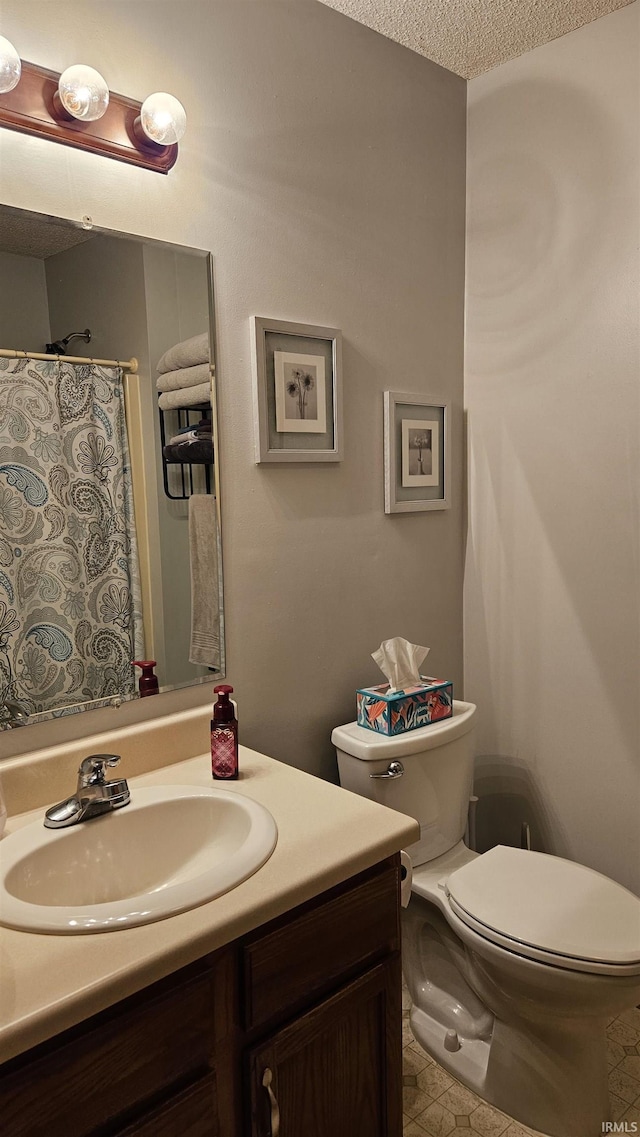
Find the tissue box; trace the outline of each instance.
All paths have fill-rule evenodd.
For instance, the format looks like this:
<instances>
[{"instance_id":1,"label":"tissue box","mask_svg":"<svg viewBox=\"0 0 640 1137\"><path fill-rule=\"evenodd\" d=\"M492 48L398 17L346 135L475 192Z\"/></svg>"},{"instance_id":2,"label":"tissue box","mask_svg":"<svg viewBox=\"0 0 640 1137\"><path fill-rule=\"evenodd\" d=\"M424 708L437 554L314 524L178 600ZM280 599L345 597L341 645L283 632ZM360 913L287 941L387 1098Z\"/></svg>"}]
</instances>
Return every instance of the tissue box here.
<instances>
[{"instance_id":1,"label":"tissue box","mask_svg":"<svg viewBox=\"0 0 640 1137\"><path fill-rule=\"evenodd\" d=\"M357 721L358 725L385 735L393 736L422 727L434 722L451 717L453 712L453 691L452 682L421 676L422 684L388 694L389 684L384 684L357 690Z\"/></svg>"}]
</instances>

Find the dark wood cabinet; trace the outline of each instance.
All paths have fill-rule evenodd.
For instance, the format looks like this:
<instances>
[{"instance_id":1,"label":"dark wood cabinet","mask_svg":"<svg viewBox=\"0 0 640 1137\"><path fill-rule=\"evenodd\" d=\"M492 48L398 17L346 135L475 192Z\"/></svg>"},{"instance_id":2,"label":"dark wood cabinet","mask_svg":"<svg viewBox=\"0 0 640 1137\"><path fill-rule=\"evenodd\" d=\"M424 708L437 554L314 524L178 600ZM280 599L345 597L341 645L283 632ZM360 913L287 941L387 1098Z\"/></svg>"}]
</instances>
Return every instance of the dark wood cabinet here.
<instances>
[{"instance_id":1,"label":"dark wood cabinet","mask_svg":"<svg viewBox=\"0 0 640 1137\"><path fill-rule=\"evenodd\" d=\"M215 1076L209 1076L200 1080L185 1090L172 1096L170 1100L163 1102L156 1110L147 1111L142 1119L118 1131L117 1137L218 1137L220 1130L217 1123Z\"/></svg>"},{"instance_id":2,"label":"dark wood cabinet","mask_svg":"<svg viewBox=\"0 0 640 1137\"><path fill-rule=\"evenodd\" d=\"M393 857L306 903L230 945L185 968L0 1067L0 1114L3 1137L153 1137L401 1137L401 988L399 898L399 857Z\"/></svg>"},{"instance_id":3,"label":"dark wood cabinet","mask_svg":"<svg viewBox=\"0 0 640 1137\"><path fill-rule=\"evenodd\" d=\"M385 864L359 879L357 885L343 886L297 909L245 938L241 948L241 972L243 983L244 1026L249 1031L261 1028L311 1003L384 957L399 952L400 940L398 905L398 871L395 864Z\"/></svg>"},{"instance_id":4,"label":"dark wood cabinet","mask_svg":"<svg viewBox=\"0 0 640 1137\"><path fill-rule=\"evenodd\" d=\"M0 1127L3 1137L82 1137L95 1133L127 1131L127 1122L140 1115L142 1102L153 1108L210 1073L215 1043L215 969L196 964L99 1014L0 1068ZM217 1129L211 1128L206 1132L217 1137Z\"/></svg>"},{"instance_id":5,"label":"dark wood cabinet","mask_svg":"<svg viewBox=\"0 0 640 1137\"><path fill-rule=\"evenodd\" d=\"M401 1095L398 1091L401 1038L394 1024L401 1018L399 963L394 960L379 965L282 1029L247 1054L251 1110L251 1137L388 1137L402 1132Z\"/></svg>"}]
</instances>

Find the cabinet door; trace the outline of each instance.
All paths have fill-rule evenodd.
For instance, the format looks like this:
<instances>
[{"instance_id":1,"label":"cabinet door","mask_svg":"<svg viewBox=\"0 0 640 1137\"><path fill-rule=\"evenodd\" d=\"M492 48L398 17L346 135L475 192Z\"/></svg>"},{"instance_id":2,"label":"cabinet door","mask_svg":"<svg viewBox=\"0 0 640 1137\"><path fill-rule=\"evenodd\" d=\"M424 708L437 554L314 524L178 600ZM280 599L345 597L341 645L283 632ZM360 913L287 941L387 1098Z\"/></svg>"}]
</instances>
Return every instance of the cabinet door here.
<instances>
[{"instance_id":1,"label":"cabinet door","mask_svg":"<svg viewBox=\"0 0 640 1137\"><path fill-rule=\"evenodd\" d=\"M401 981L400 960L396 957L374 968L249 1052L251 1119L250 1137L400 1137L402 1130L401 1049Z\"/></svg>"}]
</instances>

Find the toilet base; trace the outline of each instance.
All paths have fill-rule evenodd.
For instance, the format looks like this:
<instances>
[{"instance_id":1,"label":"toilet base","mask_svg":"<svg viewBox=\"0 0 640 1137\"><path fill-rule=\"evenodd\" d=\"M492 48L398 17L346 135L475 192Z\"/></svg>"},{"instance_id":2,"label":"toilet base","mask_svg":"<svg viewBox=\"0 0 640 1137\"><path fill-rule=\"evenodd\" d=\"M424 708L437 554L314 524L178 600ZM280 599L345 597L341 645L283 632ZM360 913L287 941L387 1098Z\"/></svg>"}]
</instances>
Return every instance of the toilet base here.
<instances>
[{"instance_id":1,"label":"toilet base","mask_svg":"<svg viewBox=\"0 0 640 1137\"><path fill-rule=\"evenodd\" d=\"M414 1006L410 1015L410 1024L415 1039L426 1052L442 1067L458 1080L483 1098L485 1094L485 1086L490 1047L490 1042L480 1039L463 1039L457 1052L449 1050L444 1046L448 1029L422 1009Z\"/></svg>"},{"instance_id":2,"label":"toilet base","mask_svg":"<svg viewBox=\"0 0 640 1137\"><path fill-rule=\"evenodd\" d=\"M602 1084L601 1072L604 1066L601 1056L594 1053L592 1040L585 1045L587 1061L579 1079L575 1079L575 1033L561 1041L556 1037L551 1048L542 1045L536 1055L530 1037L524 1039L520 1033L497 1021L491 1040L460 1038L460 1049L451 1052L445 1045L447 1028L421 1008L413 1006L410 1015L411 1028L417 1042L439 1065L481 1098L517 1121L551 1137L596 1137L603 1132L603 1123L610 1119L606 1085ZM535 1059L543 1055L546 1060L537 1071ZM565 1078L569 1056L572 1076ZM562 1041L569 1045L564 1055ZM551 1078L550 1059L555 1068Z\"/></svg>"},{"instance_id":3,"label":"toilet base","mask_svg":"<svg viewBox=\"0 0 640 1137\"><path fill-rule=\"evenodd\" d=\"M514 1119L550 1137L600 1137L609 1118L605 1030L608 1016L636 1003L640 990L638 977L606 978L575 972L568 973L510 953L482 939L450 913L447 921L440 907L414 892L408 907L403 910L403 968L412 1003L410 1022L416 1040L443 1068L483 1099ZM445 902L434 888L436 901Z\"/></svg>"},{"instance_id":4,"label":"toilet base","mask_svg":"<svg viewBox=\"0 0 640 1137\"><path fill-rule=\"evenodd\" d=\"M496 1020L487 1070L484 1096L501 1110L537 1130L553 1137L599 1137L603 1132L603 1124L611 1120L608 1094L605 1031L605 1023L568 1021L560 1026L528 1022L526 1033L520 1027Z\"/></svg>"}]
</instances>

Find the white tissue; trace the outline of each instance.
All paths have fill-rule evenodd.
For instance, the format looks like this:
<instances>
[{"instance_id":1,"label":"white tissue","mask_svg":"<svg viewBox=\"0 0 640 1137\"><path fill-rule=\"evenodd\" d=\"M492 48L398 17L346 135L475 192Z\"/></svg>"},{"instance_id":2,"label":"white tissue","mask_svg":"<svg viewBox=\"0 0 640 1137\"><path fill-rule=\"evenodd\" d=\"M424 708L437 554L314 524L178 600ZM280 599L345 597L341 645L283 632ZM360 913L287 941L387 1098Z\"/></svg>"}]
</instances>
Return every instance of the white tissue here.
<instances>
[{"instance_id":1,"label":"white tissue","mask_svg":"<svg viewBox=\"0 0 640 1137\"><path fill-rule=\"evenodd\" d=\"M401 850L401 868L403 872L401 876L401 908L407 908L411 898L412 884L412 862L410 856L405 850Z\"/></svg>"},{"instance_id":2,"label":"white tissue","mask_svg":"<svg viewBox=\"0 0 640 1137\"><path fill-rule=\"evenodd\" d=\"M379 666L390 685L387 694L413 686L420 685L421 679L419 670L430 649L419 645L412 644L401 637L396 637L382 642L378 650L372 653L372 657Z\"/></svg>"}]
</instances>

